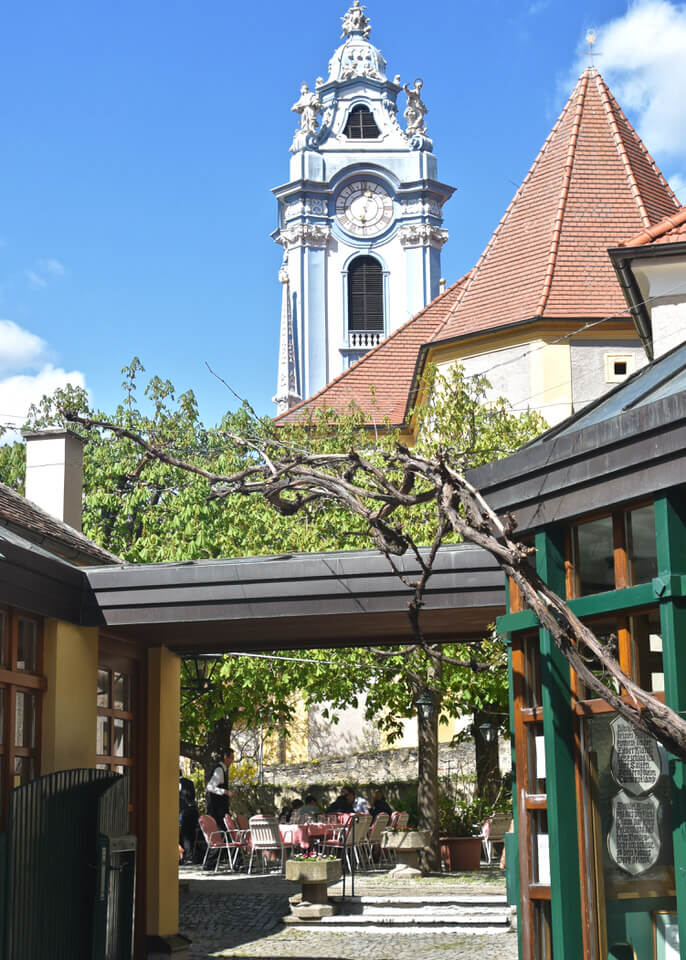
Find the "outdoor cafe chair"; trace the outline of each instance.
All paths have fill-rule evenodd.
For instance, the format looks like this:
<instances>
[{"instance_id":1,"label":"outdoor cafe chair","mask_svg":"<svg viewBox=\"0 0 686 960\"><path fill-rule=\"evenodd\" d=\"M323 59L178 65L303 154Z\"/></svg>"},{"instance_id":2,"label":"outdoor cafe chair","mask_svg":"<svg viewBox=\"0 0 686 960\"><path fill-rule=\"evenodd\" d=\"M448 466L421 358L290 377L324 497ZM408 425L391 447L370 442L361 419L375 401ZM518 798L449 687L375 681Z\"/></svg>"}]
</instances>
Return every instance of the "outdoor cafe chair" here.
<instances>
[{"instance_id":1,"label":"outdoor cafe chair","mask_svg":"<svg viewBox=\"0 0 686 960\"><path fill-rule=\"evenodd\" d=\"M482 845L484 858L490 866L492 860L495 844L504 844L504 839L505 835L508 831L511 819L510 814L500 813L495 813L487 819L482 828L480 836L482 841Z\"/></svg>"},{"instance_id":2,"label":"outdoor cafe chair","mask_svg":"<svg viewBox=\"0 0 686 960\"><path fill-rule=\"evenodd\" d=\"M249 821L247 816L239 814L236 814L234 819L239 829L245 831L249 831Z\"/></svg>"},{"instance_id":3,"label":"outdoor cafe chair","mask_svg":"<svg viewBox=\"0 0 686 960\"><path fill-rule=\"evenodd\" d=\"M199 823L207 845L202 865L206 866L210 851L216 851L216 858L214 872L216 873L220 863L222 850L226 852L229 869L233 870L241 844L230 840L226 832L218 829L215 819L211 816L206 814L199 817Z\"/></svg>"},{"instance_id":4,"label":"outdoor cafe chair","mask_svg":"<svg viewBox=\"0 0 686 960\"><path fill-rule=\"evenodd\" d=\"M280 833L278 818L259 815L255 815L249 819L249 824L251 840L251 851L247 874L251 874L252 864L256 853L262 861L263 872L267 872L267 854L278 852L280 856L280 869L283 874L284 867L284 851L293 845L283 841Z\"/></svg>"},{"instance_id":5,"label":"outdoor cafe chair","mask_svg":"<svg viewBox=\"0 0 686 960\"><path fill-rule=\"evenodd\" d=\"M367 836L362 845L368 866L371 867L373 863L373 855L374 847L378 846L382 849L381 845L384 831L385 831L389 821L389 815L382 812L377 815L370 828Z\"/></svg>"},{"instance_id":6,"label":"outdoor cafe chair","mask_svg":"<svg viewBox=\"0 0 686 960\"><path fill-rule=\"evenodd\" d=\"M387 826L387 832L398 830L403 830L407 828L409 821L409 813L406 811L393 811L390 816L389 822ZM384 841L382 844L382 859L386 860L391 863L397 862L397 857L395 848L389 848Z\"/></svg>"},{"instance_id":7,"label":"outdoor cafe chair","mask_svg":"<svg viewBox=\"0 0 686 960\"><path fill-rule=\"evenodd\" d=\"M333 837L324 841L321 848L323 853L335 853L345 858L348 870L352 870L351 854L358 866L362 863L366 863L363 845L366 841L372 816L368 814L362 814L358 816L353 816L348 823L340 827Z\"/></svg>"},{"instance_id":8,"label":"outdoor cafe chair","mask_svg":"<svg viewBox=\"0 0 686 960\"><path fill-rule=\"evenodd\" d=\"M224 823L229 841L235 842L240 845L240 852L247 851L250 847L250 832L249 828L245 829L238 827L230 815L226 814L224 817Z\"/></svg>"}]
</instances>

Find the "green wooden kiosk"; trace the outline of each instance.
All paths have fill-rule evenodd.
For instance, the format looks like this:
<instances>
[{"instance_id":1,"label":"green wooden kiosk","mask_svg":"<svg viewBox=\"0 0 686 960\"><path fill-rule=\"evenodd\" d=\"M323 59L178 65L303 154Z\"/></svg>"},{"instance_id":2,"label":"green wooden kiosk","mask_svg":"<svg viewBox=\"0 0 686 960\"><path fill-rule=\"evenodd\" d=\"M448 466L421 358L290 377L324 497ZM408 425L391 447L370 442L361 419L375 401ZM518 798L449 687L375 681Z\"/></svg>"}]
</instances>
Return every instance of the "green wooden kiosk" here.
<instances>
[{"instance_id":1,"label":"green wooden kiosk","mask_svg":"<svg viewBox=\"0 0 686 960\"><path fill-rule=\"evenodd\" d=\"M686 909L686 795L683 764L614 713L604 700L590 698L530 611L523 609L516 589L509 588L507 612L497 623L510 651L511 710L515 779L515 837L510 845L510 888L516 890L520 960L626 960L673 960L686 955ZM677 711L686 711L686 346L681 346L638 372L619 387L511 457L471 472L470 479L499 513L513 512L521 538L535 544L538 572L600 636L615 644L623 670Z\"/></svg>"}]
</instances>

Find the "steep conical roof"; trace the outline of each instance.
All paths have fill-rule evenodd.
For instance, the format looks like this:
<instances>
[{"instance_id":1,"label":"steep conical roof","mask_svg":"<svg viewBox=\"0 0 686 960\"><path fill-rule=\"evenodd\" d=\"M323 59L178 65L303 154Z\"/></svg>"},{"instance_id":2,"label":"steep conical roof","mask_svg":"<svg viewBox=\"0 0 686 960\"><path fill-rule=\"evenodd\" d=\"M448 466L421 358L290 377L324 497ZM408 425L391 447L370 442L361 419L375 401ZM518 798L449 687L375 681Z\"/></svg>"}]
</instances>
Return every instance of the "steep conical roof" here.
<instances>
[{"instance_id":1,"label":"steep conical roof","mask_svg":"<svg viewBox=\"0 0 686 960\"><path fill-rule=\"evenodd\" d=\"M677 199L596 69L589 67L581 76L571 96L475 268L464 296L433 338L435 342L487 331L539 317L552 318L592 318L626 314L626 304L606 250L679 209Z\"/></svg>"}]
</instances>

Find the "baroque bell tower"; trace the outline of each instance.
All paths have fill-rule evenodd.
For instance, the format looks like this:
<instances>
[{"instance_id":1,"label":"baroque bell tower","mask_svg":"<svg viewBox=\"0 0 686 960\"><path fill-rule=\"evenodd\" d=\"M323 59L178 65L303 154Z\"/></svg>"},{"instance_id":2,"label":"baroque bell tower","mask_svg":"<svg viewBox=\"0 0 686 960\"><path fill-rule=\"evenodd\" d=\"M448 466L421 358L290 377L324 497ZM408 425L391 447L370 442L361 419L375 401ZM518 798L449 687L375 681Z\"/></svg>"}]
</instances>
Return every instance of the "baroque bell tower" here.
<instances>
[{"instance_id":1,"label":"baroque bell tower","mask_svg":"<svg viewBox=\"0 0 686 960\"><path fill-rule=\"evenodd\" d=\"M274 400L280 413L317 392L352 363L413 316L439 294L440 254L448 233L443 227L442 207L454 190L437 179L437 163L424 121L427 109L422 100L422 80L402 84L399 76L387 79L385 59L369 39L371 24L358 0L342 17L342 42L329 61L328 79L317 78L313 91L304 83L292 109L301 119L291 146L290 181L274 190L278 203L278 226L272 238L283 247L281 327L277 392ZM403 91L406 98L403 129L397 118L397 97Z\"/></svg>"}]
</instances>

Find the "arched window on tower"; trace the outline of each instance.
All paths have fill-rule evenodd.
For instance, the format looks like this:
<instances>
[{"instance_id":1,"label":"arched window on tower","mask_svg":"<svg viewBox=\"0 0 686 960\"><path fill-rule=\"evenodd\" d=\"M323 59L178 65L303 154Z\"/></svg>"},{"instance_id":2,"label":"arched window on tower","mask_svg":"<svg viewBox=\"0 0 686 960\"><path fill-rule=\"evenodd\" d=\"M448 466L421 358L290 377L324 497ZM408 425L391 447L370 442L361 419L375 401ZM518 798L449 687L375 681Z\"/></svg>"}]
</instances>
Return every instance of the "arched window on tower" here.
<instances>
[{"instance_id":1,"label":"arched window on tower","mask_svg":"<svg viewBox=\"0 0 686 960\"><path fill-rule=\"evenodd\" d=\"M354 139L377 139L379 136L379 130L377 126L372 113L369 108L363 105L356 105L351 111L349 115L344 133L347 138Z\"/></svg>"},{"instance_id":2,"label":"arched window on tower","mask_svg":"<svg viewBox=\"0 0 686 960\"><path fill-rule=\"evenodd\" d=\"M382 267L378 260L370 256L359 256L352 261L348 270L348 346L366 349L378 344L383 336L384 326L384 299Z\"/></svg>"}]
</instances>

